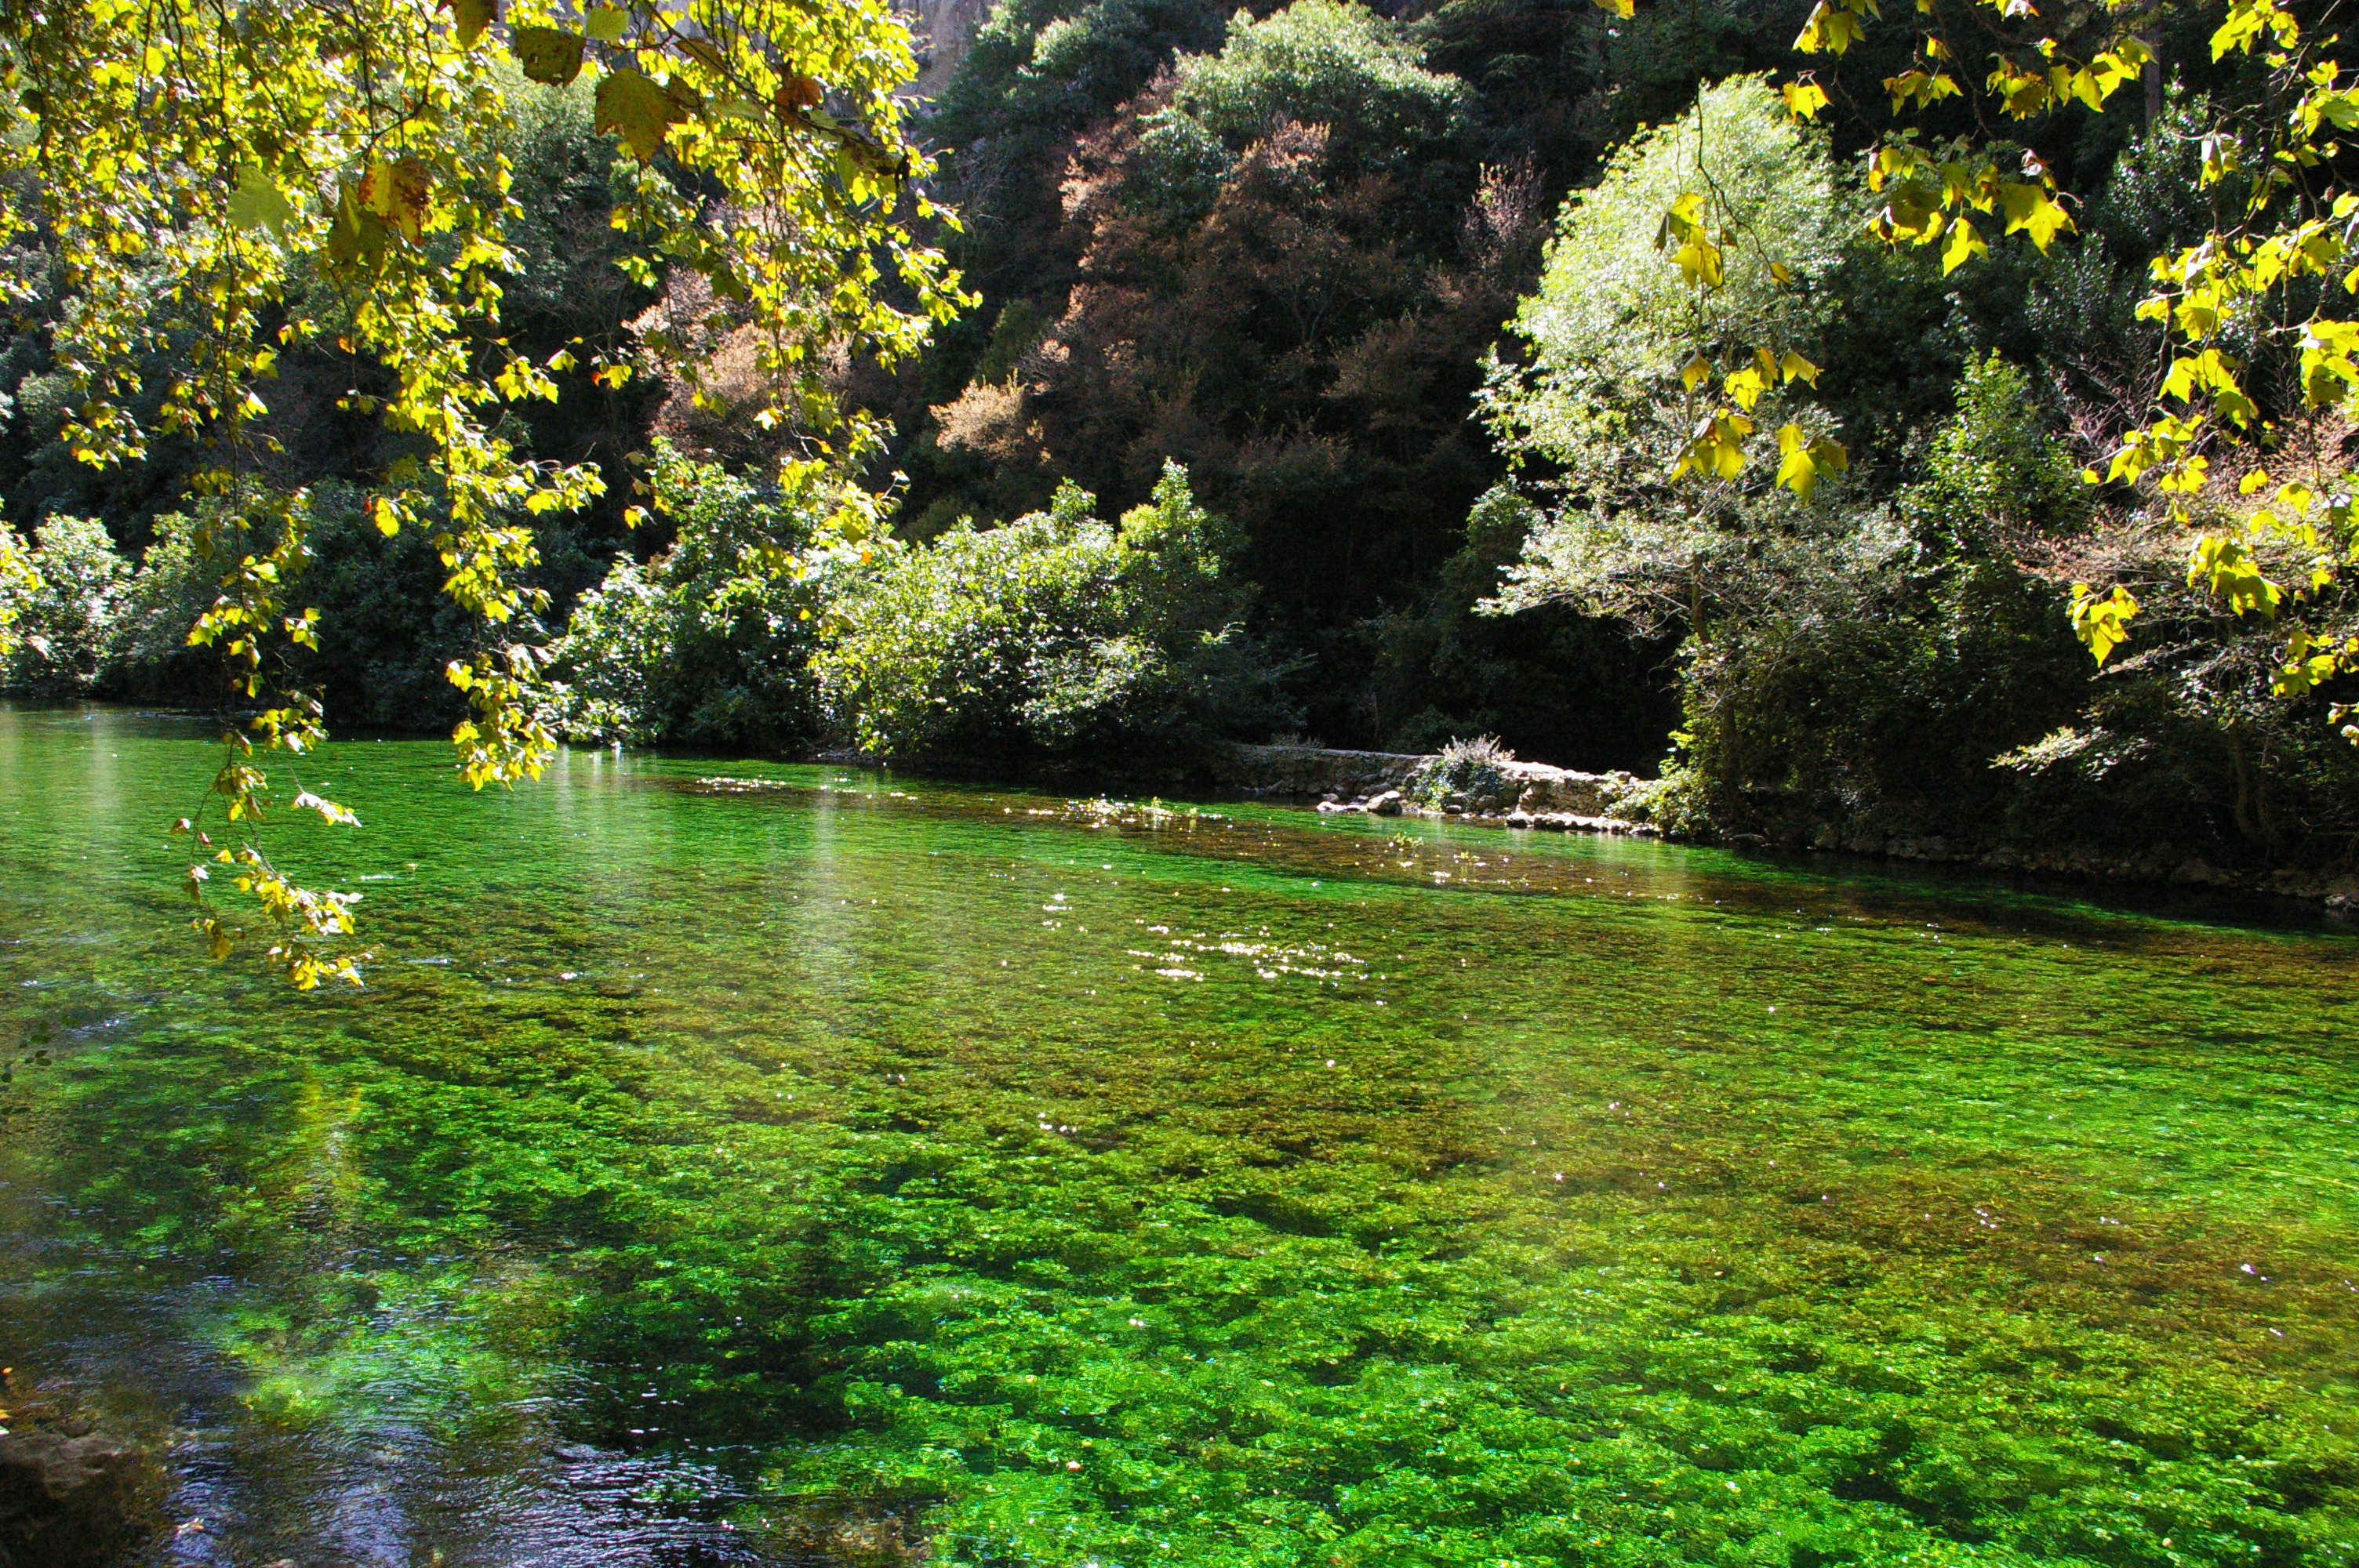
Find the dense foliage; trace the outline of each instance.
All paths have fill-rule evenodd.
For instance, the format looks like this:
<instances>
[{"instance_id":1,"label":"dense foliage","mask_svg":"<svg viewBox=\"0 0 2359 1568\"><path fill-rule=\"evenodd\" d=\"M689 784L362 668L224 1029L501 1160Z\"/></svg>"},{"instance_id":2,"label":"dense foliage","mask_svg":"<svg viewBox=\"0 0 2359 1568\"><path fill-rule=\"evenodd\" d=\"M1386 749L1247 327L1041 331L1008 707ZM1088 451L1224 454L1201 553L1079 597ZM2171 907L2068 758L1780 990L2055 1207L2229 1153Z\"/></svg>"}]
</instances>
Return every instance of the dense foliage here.
<instances>
[{"instance_id":1,"label":"dense foliage","mask_svg":"<svg viewBox=\"0 0 2359 1568\"><path fill-rule=\"evenodd\" d=\"M1096 498L1068 481L1045 511L986 531L963 523L926 542L889 548L872 568L845 567L846 580L829 600L833 629L817 662L825 699L865 747L891 754L946 753L1006 760L1028 753L1144 761L1187 752L1224 733L1267 735L1288 717L1272 691L1272 670L1242 628L1253 591L1224 573L1225 526L1194 503L1185 469L1169 464L1148 500L1110 525L1095 517Z\"/></svg>"},{"instance_id":2,"label":"dense foliage","mask_svg":"<svg viewBox=\"0 0 2359 1568\"><path fill-rule=\"evenodd\" d=\"M2353 852L2359 759L2309 709L2271 696L2277 628L2212 596L2162 519L2103 510L2058 426L2099 437L2140 407L2140 361L2158 345L2133 319L2126 256L2151 253L2188 231L2193 115L2174 112L2123 154L2106 190L2084 208L2091 239L2068 264L2024 263L2015 288L1952 314L1994 347L1963 362L1947 416L1907 416L1917 397L1908 329L1922 321L1928 256L1892 254L1858 222L1863 206L1766 87L1741 80L1707 92L1682 120L1632 140L1597 185L1567 207L1538 287L1513 324L1529 357L1494 367L1485 399L1502 445L1527 471L1476 512L1522 513L1523 548L1484 610L1499 615L1564 604L1645 631L1681 635L1681 723L1664 824L1834 846L1935 837L1956 851L2062 844L2146 859L2159 871L2196 859L2343 860ZM1861 456L1857 473L1818 475L1801 496L1760 467L1671 479L1712 390L1680 353L1715 331L1800 356L1800 375L1767 377L1745 406L1755 421L1798 418L1813 442L1839 432ZM1777 223L1777 249L1731 254L1705 320L1697 297L1653 253L1653 231L1701 157L1713 170L1719 200L1745 222ZM2104 576L2134 584L2158 643L2140 657L2094 671L2072 635L2071 583ZM2047 387L1997 352L2000 344L2033 361ZM1830 394L1793 406L1823 375Z\"/></svg>"},{"instance_id":3,"label":"dense foliage","mask_svg":"<svg viewBox=\"0 0 2359 1568\"><path fill-rule=\"evenodd\" d=\"M565 633L550 649L550 667L558 682L556 727L574 739L781 751L810 743L819 731L811 658L813 591L774 564L781 554L805 546L826 521L825 492L807 485L789 492L756 485L710 462L691 460L659 439L653 453L650 479L654 502L677 530L672 546L644 565L625 554L614 560L603 581L576 602Z\"/></svg>"},{"instance_id":4,"label":"dense foliage","mask_svg":"<svg viewBox=\"0 0 2359 1568\"><path fill-rule=\"evenodd\" d=\"M1480 124L1478 95L1460 77L1430 68L1418 30L1352 5L1319 0L1260 16L1240 11L1220 30L1217 8L1085 6L1055 24L1055 48L1119 33L1136 70L1126 100L1052 140L1035 119L1003 127L983 113L1007 77L1016 102L1039 66L978 46L939 124L988 152L987 168L951 163L975 235L961 257L987 295L983 315L897 393L915 441L897 457L913 476L910 527L920 535L965 512L1002 515L1042 504L1064 477L1124 502L1146 496L1168 457L1186 462L1201 494L1239 529L1242 569L1263 589L1261 622L1291 648L1321 662L1296 688L1330 740L1366 738L1358 694L1341 687L1368 668L1374 643L1358 622L1419 588L1451 552L1460 519L1492 471L1471 404L1482 353L1510 306L1540 224L1538 178L1499 133Z\"/></svg>"},{"instance_id":5,"label":"dense foliage","mask_svg":"<svg viewBox=\"0 0 2359 1568\"><path fill-rule=\"evenodd\" d=\"M904 184L927 166L901 138L897 90L914 72L907 35L877 0L815 8L761 0L670 7L643 0L560 10L538 0L362 1L331 7L286 0L71 0L0 11L0 285L38 327L9 348L16 384L41 431L27 470L63 460L107 470L179 445L178 490L210 504L191 536L220 589L190 628L193 644L219 648L248 715L227 732L209 805L179 825L202 853L185 878L198 928L223 956L250 934L212 893L212 866L253 902L271 962L300 987L356 973L333 939L352 934L351 895L300 888L270 860L260 822L280 807L349 825L352 813L306 788L274 790L255 752L303 755L324 738L324 701L299 671L323 637L320 607L293 597L316 553L313 472L290 450L260 392L290 348L331 345L353 369L334 406L388 439L365 465L362 514L384 536L425 532L444 574L439 590L473 622L446 675L468 704L452 734L462 775L476 787L538 775L553 741L540 719L536 518L579 510L608 488L596 463L532 454L510 407L560 397L560 376L589 367L611 388L632 370L585 335L536 359L501 329L510 282L544 286L513 246L535 226L513 176L538 129L526 81L586 92L594 128L614 137L607 227L629 241L614 263L639 287L666 286L668 310L639 344L702 395L695 344L739 334L762 383L747 414L803 437L802 460L823 464L868 445L874 426L836 407L821 368L831 352L908 353L961 299L954 279L911 226L936 211ZM585 302L614 301L612 270L596 265ZM545 254L574 248L561 221Z\"/></svg>"}]
</instances>

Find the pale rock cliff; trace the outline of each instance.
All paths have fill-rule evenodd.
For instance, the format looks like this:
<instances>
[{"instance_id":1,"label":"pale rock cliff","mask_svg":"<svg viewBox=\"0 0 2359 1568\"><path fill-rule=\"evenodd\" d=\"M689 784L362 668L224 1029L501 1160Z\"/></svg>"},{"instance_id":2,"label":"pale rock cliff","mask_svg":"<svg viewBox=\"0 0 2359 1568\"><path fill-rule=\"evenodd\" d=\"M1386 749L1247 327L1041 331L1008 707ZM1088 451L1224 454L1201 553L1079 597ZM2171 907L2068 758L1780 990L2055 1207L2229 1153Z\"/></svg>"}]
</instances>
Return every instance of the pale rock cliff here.
<instances>
[{"instance_id":1,"label":"pale rock cliff","mask_svg":"<svg viewBox=\"0 0 2359 1568\"><path fill-rule=\"evenodd\" d=\"M993 0L894 0L894 10L905 22L912 35L913 51L920 68L919 77L903 91L906 97L927 102L940 95L965 55L970 39L992 9Z\"/></svg>"}]
</instances>

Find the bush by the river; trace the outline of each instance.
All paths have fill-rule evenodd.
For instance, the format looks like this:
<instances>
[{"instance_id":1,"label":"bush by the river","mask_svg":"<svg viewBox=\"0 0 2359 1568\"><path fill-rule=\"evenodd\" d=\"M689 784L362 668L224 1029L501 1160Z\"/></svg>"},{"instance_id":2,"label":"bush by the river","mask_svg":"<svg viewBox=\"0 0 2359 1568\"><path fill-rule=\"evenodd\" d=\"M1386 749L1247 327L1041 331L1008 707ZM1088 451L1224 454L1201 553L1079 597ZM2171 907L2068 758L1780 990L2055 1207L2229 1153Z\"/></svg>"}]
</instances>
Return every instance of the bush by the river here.
<instances>
[{"instance_id":1,"label":"bush by the river","mask_svg":"<svg viewBox=\"0 0 2359 1568\"><path fill-rule=\"evenodd\" d=\"M598 586L582 594L552 652L551 667L560 683L558 727L576 739L788 751L807 745L821 731L813 671L815 589L790 564L827 505L820 488L758 484L658 441L650 465L653 496L676 530L673 546L646 564L621 555Z\"/></svg>"},{"instance_id":2,"label":"bush by the river","mask_svg":"<svg viewBox=\"0 0 2359 1568\"><path fill-rule=\"evenodd\" d=\"M1193 499L1185 470L1170 464L1148 502L1107 523L1079 485L1061 486L1049 510L993 528L968 524L918 544L876 533L856 546L815 542L847 493L841 475L810 465L788 467L784 482L759 483L657 440L648 487L673 539L649 560L618 555L549 645L552 723L571 739L793 754L832 741L908 758L928 754L1019 763L1037 759L1178 762L1220 738L1260 740L1299 720L1279 694L1285 671L1244 628L1256 591L1232 569L1233 534ZM154 541L135 568L96 520L55 516L35 529L28 557L43 582L21 605L6 687L49 696L115 696L214 706L224 700L217 659L185 645L189 624L213 598L218 573L197 521L174 514L154 520ZM456 713L441 665L467 650L473 628L434 591L443 569L427 529L385 538L363 519L348 488L321 485L309 506L310 557L298 589L332 615L339 634L297 666L325 696L337 720L418 728Z\"/></svg>"},{"instance_id":3,"label":"bush by the river","mask_svg":"<svg viewBox=\"0 0 2359 1568\"><path fill-rule=\"evenodd\" d=\"M22 641L0 670L1 684L49 694L80 694L96 687L112 661L119 597L131 570L101 523L93 519L59 514L46 519L33 532L26 557L39 579L38 586L16 595L13 634Z\"/></svg>"},{"instance_id":4,"label":"bush by the river","mask_svg":"<svg viewBox=\"0 0 2359 1568\"><path fill-rule=\"evenodd\" d=\"M215 586L193 541L194 524L184 514L166 514L152 522L153 543L134 561L116 546L104 524L97 519L54 514L33 530L25 559L39 579L39 587L16 596L13 633L19 643L0 664L0 688L47 697L118 697L168 700L201 700L216 695L223 682L218 657L187 647L190 626L215 597Z\"/></svg>"},{"instance_id":5,"label":"bush by the river","mask_svg":"<svg viewBox=\"0 0 2359 1568\"><path fill-rule=\"evenodd\" d=\"M1495 736L1483 736L1470 740L1453 739L1416 768L1405 792L1419 804L1432 809L1451 806L1495 811L1513 803L1520 787L1506 770L1516 760L1513 751L1501 745Z\"/></svg>"},{"instance_id":6,"label":"bush by the river","mask_svg":"<svg viewBox=\"0 0 2359 1568\"><path fill-rule=\"evenodd\" d=\"M1049 509L988 530L964 523L923 544L886 544L874 566L846 569L829 593L829 632L816 660L822 697L834 721L867 749L899 755L941 753L992 758L1167 755L1230 734L1260 740L1292 719L1277 694L1277 671L1243 628L1254 590L1226 569L1230 545L1223 524L1194 502L1185 470L1168 464L1148 502L1110 524L1098 517L1095 497L1071 481L1059 488Z\"/></svg>"},{"instance_id":7,"label":"bush by the river","mask_svg":"<svg viewBox=\"0 0 2359 1568\"><path fill-rule=\"evenodd\" d=\"M1194 502L1184 470L1171 465L1148 503L1107 524L1080 486L1060 487L1049 510L990 528L967 523L920 543L873 534L852 545L824 535L837 493L812 473L799 489L758 485L658 443L652 466L654 499L677 530L672 546L645 564L622 557L578 603L550 661L561 687L555 719L574 738L790 752L833 741L902 758L928 755L1020 763L1035 759L1175 759L1224 735L1260 740L1293 718L1276 697L1277 671L1242 628L1254 591L1228 571L1226 528Z\"/></svg>"},{"instance_id":8,"label":"bush by the river","mask_svg":"<svg viewBox=\"0 0 2359 1568\"><path fill-rule=\"evenodd\" d=\"M2345 860L2359 836L2359 754L2324 722L2324 704L2291 705L2268 694L2281 631L2258 616L2236 618L2186 585L2183 536L2144 518L2101 515L2063 431L2101 370L2088 277L2052 275L2019 304L2078 343L2079 381L2050 370L2046 384L1995 349L1971 355L1947 393L1951 408L1894 447L1877 438L1883 415L1853 403L1799 399L1790 383L1754 408L1763 429L1784 418L1849 439L1860 460L1802 501L1756 469L1734 479L1663 482L1691 421L1677 350L1690 330L1674 273L1654 264L1653 228L1704 140L1731 201L1783 215L1792 287L1773 279L1761 257L1733 257L1723 295L1751 340L1788 343L1811 361L1845 361L1845 383L1898 388L1921 344L1894 330L1865 358L1860 321L1900 325L1919 307L1915 258L1889 254L1860 232L1860 192L1761 82L1743 78L1706 91L1688 117L1636 139L1562 215L1541 280L1513 324L1527 352L1495 365L1486 398L1498 440L1530 462L1528 475L1477 505L1469 535L1511 514L1524 542L1483 611L1505 617L1568 607L1678 643L1680 706L1657 819L1677 832L1744 832L1827 845L1936 835L1963 847L2083 846L2165 860ZM2114 195L2092 204L2088 267L2106 265L2106 246L2138 254L2172 232L2172 204L2140 200L2169 169L2158 143L2123 157ZM2146 609L2136 648L2100 673L2072 634L2066 609L2074 579L2129 581Z\"/></svg>"},{"instance_id":9,"label":"bush by the river","mask_svg":"<svg viewBox=\"0 0 2359 1568\"><path fill-rule=\"evenodd\" d=\"M22 643L0 669L0 688L51 697L112 697L211 708L240 706L218 650L188 646L190 626L220 594L220 579L244 553L268 549L277 536L238 537L224 527L218 503L147 519L146 546L134 560L98 520L54 514L33 530L28 560L43 582L23 603L16 629ZM333 629L316 650L289 650L287 674L320 696L333 725L408 730L442 728L455 721L465 703L443 676L446 664L481 643L482 626L439 592L449 571L429 526L409 527L388 538L363 515L359 492L350 484L328 480L310 488L303 508L306 547L292 589ZM572 536L558 532L542 542L543 564L527 579L558 583L585 575L585 559ZM544 622L527 614L507 633L539 641L549 635Z\"/></svg>"}]
</instances>

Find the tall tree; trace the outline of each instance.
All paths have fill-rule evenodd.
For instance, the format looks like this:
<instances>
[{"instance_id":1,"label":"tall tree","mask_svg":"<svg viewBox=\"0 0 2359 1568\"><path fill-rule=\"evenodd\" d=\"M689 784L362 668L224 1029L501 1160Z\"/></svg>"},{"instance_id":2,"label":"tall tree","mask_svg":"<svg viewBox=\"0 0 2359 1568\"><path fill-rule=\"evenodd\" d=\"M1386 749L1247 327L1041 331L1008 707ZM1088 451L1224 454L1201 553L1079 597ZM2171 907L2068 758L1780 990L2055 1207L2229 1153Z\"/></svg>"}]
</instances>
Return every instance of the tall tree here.
<instances>
[{"instance_id":1,"label":"tall tree","mask_svg":"<svg viewBox=\"0 0 2359 1568\"><path fill-rule=\"evenodd\" d=\"M2340 136L2359 126L2359 81L2340 67L2340 37L2272 0L2231 0L2191 9L2209 29L2208 56L2235 72L2209 106L2198 181L2212 207L2205 232L2151 259L2152 291L2136 315L2161 327L2157 395L2092 482L2138 486L2158 513L2191 531L2187 576L2233 615L2290 619L2275 693L2298 697L2359 669L2359 625L2335 590L2359 558L2359 496L2338 441L2359 395L2359 321L2340 315L2334 298L2359 291L2359 197L2336 178L2346 160ZM2158 7L2070 7L2049 18L2024 0L1919 0L1908 59L1897 70L1888 48L1861 49L1883 24L1877 0L1817 0L1793 46L1819 62L1782 86L1785 105L1799 120L1840 104L1865 135L1871 232L1889 244L1937 247L1945 275L1989 254L1993 238L2019 233L2043 253L2076 225L2054 146L2085 115L2117 114L2120 91L2136 81L2149 122L2160 114L2158 32L2171 19ZM1736 251L1756 248L1779 266L1777 218L1738 211L1702 161L1661 219L1661 243L1710 321L1688 372L1693 421L1674 471L1729 481L1745 473L1754 402L1768 383L1788 380L1771 349L1730 318L1724 276ZM2075 584L2072 627L2101 665L2127 640L2139 605L2125 587ZM1779 429L1777 481L1806 498L1821 475L1843 465L1843 449L1790 421ZM2213 463L2239 471L2233 497L2212 477ZM2355 705L2336 703L2331 717L2342 723Z\"/></svg>"}]
</instances>

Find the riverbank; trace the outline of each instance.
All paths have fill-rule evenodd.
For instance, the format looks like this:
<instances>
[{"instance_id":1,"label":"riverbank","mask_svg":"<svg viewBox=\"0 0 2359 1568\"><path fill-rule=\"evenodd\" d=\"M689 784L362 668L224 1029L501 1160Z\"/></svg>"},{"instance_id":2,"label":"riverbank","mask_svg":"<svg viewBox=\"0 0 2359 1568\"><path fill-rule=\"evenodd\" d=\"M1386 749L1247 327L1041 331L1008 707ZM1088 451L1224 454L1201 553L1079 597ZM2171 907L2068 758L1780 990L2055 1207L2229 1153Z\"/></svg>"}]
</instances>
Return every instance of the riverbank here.
<instances>
[{"instance_id":1,"label":"riverbank","mask_svg":"<svg viewBox=\"0 0 2359 1568\"><path fill-rule=\"evenodd\" d=\"M1226 746L1183 772L1124 770L1038 780L1049 787L1102 784L1109 788L1200 787L1335 814L1419 816L1507 829L1650 837L1777 850L1845 854L1992 871L2262 894L2316 903L2338 916L2359 914L2359 871L2332 869L2220 865L2204 857L2155 849L2123 857L2070 845L1994 845L1960 834L1864 834L1825 825L1807 838L1777 839L1751 833L1669 831L1652 816L1663 783L1619 771L1593 773L1517 760L1498 764L1514 787L1503 799L1430 806L1416 797L1418 775L1440 759L1438 753L1397 753L1280 744ZM811 753L810 761L878 769L903 766L893 759L844 748ZM1002 776L1002 769L977 762L973 777Z\"/></svg>"},{"instance_id":2,"label":"riverbank","mask_svg":"<svg viewBox=\"0 0 2359 1568\"><path fill-rule=\"evenodd\" d=\"M1442 761L1440 753L1397 753L1283 744L1231 744L1183 770L1121 769L1040 777L1043 787L1199 788L1334 814L1423 817L1511 830L1619 835L1796 852L1835 853L1991 871L2269 895L2315 903L2337 916L2359 914L2359 871L2331 869L2220 865L2204 857L2157 849L2128 856L2105 854L2082 846L1993 844L1961 834L1872 835L1823 825L1810 837L1782 839L1754 833L1669 829L1653 816L1665 783L1624 772L1587 773L1514 759L1496 763L1507 787L1491 797L1428 802L1419 777ZM890 758L846 750L818 752L812 760L851 766L889 768L902 765ZM993 777L996 770L978 765L972 776Z\"/></svg>"},{"instance_id":3,"label":"riverbank","mask_svg":"<svg viewBox=\"0 0 2359 1568\"><path fill-rule=\"evenodd\" d=\"M1510 759L1495 764L1502 782L1488 795L1443 796L1443 805L1430 805L1421 780L1443 761L1439 754L1391 753L1272 745L1231 747L1212 766L1212 778L1223 787L1257 797L1313 801L1321 813L1362 813L1383 816L1411 815L1526 829L1658 836L1658 829L1640 815L1651 783L1623 771L1592 773Z\"/></svg>"},{"instance_id":4,"label":"riverbank","mask_svg":"<svg viewBox=\"0 0 2359 1568\"><path fill-rule=\"evenodd\" d=\"M2072 846L1990 846L1943 834L1873 836L1823 827L1808 840L1777 841L1757 834L1665 834L1648 816L1660 783L1621 772L1591 773L1516 760L1499 763L1513 795L1436 806L1419 799L1419 781L1441 761L1438 755L1376 752L1280 745L1232 746L1210 764L1208 776L1221 787L1259 798L1300 803L1323 813L1413 816L1507 829L1670 837L1743 847L1860 855L1897 860L2125 882L2263 893L2320 903L2337 915L2359 911L2359 872L2331 870L2215 866L2203 858L2158 849L2125 858Z\"/></svg>"}]
</instances>

